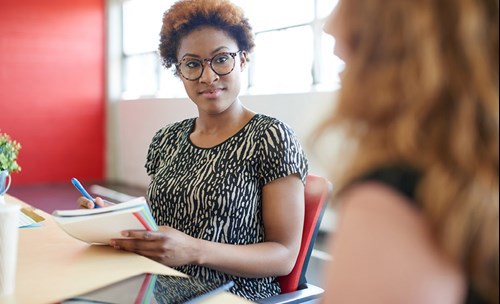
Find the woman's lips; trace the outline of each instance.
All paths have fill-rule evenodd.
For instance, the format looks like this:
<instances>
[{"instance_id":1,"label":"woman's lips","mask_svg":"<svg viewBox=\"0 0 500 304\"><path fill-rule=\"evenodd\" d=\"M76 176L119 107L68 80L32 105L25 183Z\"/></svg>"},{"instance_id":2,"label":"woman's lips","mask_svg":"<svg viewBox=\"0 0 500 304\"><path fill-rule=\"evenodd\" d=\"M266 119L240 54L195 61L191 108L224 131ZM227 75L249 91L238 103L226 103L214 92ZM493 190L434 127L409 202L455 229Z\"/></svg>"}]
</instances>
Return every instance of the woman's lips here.
<instances>
[{"instance_id":1,"label":"woman's lips","mask_svg":"<svg viewBox=\"0 0 500 304\"><path fill-rule=\"evenodd\" d=\"M224 89L216 88L218 89L213 88L215 89L208 89L201 92L201 95L206 98L208 99L212 99L216 98L220 95L223 90Z\"/></svg>"}]
</instances>

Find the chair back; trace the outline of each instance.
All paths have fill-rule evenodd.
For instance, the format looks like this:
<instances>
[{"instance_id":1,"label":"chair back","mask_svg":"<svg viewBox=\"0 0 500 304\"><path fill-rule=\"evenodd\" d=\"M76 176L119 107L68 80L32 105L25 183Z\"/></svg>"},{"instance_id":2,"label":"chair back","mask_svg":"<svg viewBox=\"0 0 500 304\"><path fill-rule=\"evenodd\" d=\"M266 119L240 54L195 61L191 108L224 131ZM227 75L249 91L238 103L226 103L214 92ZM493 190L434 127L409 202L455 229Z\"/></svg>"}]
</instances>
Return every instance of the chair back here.
<instances>
[{"instance_id":1,"label":"chair back","mask_svg":"<svg viewBox=\"0 0 500 304\"><path fill-rule=\"evenodd\" d=\"M333 188L331 183L325 178L320 176L309 174L306 179L305 190L305 213L302 239L300 249L294 269L288 275L276 277L281 287L282 294L298 290L307 283L306 277L306 273L310 258L319 229L323 215L327 205L327 199Z\"/></svg>"}]
</instances>

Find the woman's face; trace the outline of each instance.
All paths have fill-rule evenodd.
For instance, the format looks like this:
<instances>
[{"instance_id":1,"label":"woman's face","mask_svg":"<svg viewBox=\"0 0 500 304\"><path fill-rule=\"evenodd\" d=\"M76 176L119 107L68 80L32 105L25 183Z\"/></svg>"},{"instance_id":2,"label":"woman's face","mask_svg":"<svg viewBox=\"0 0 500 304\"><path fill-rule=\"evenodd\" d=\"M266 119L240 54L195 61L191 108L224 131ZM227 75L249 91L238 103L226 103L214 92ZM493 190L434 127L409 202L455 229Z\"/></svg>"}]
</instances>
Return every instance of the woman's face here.
<instances>
[{"instance_id":1,"label":"woman's face","mask_svg":"<svg viewBox=\"0 0 500 304\"><path fill-rule=\"evenodd\" d=\"M345 62L348 56L347 44L345 35L343 33L343 28L340 20L341 20L342 2L343 1L339 0L337 4L329 16L327 17L326 22L323 28L324 32L331 35L335 40L334 54Z\"/></svg>"},{"instance_id":2,"label":"woman's face","mask_svg":"<svg viewBox=\"0 0 500 304\"><path fill-rule=\"evenodd\" d=\"M241 72L244 68L246 60L246 52L237 53L234 59L235 63L234 68L229 74L221 76L215 73L210 66L210 62L202 60L212 58L216 55L221 53L228 52L234 53L239 51L236 41L225 32L219 29L211 27L204 27L195 30L182 38L177 56L178 62L183 62L188 67L196 67L200 59L203 63L203 72L200 78L196 80L189 80L180 75L187 93L190 98L197 106L200 114L205 113L211 115L216 115L224 112L233 105L239 95L241 83L240 78ZM230 57L224 56L223 58L232 60ZM213 64L216 66L218 61L214 60Z\"/></svg>"}]
</instances>

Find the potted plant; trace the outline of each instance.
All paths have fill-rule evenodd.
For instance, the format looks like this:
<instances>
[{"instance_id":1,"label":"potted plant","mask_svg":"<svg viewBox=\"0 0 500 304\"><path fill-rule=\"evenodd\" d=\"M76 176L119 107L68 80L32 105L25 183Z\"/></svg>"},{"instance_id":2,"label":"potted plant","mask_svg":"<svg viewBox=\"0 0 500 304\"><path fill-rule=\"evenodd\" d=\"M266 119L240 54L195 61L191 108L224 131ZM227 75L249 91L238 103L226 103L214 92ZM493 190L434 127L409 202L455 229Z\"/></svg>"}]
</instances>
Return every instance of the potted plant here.
<instances>
[{"instance_id":1,"label":"potted plant","mask_svg":"<svg viewBox=\"0 0 500 304\"><path fill-rule=\"evenodd\" d=\"M17 158L21 145L16 141L11 139L8 134L4 133L0 133L0 203L3 203L3 196L8 189L10 185L11 180L10 173L19 172L21 169L17 162Z\"/></svg>"}]
</instances>

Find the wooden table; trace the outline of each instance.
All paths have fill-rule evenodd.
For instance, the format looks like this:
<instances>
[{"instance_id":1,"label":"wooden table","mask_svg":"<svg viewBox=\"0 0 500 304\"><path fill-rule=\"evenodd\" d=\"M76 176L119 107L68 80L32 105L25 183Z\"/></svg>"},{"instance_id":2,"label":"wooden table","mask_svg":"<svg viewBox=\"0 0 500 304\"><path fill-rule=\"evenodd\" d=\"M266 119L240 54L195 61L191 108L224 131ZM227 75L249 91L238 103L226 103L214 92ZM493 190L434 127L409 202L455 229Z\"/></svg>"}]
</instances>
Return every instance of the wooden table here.
<instances>
[{"instance_id":1,"label":"wooden table","mask_svg":"<svg viewBox=\"0 0 500 304\"><path fill-rule=\"evenodd\" d=\"M19 238L15 293L11 296L0 298L0 303L34 304L39 303L54 303L89 292L133 276L145 273L153 273L167 275L185 275L180 272L142 256L133 253L117 250L109 246L92 246L71 237L59 228L50 215L39 209L35 212L46 218L41 227L19 228ZM249 302L231 293L225 292L208 298L205 303L249 303ZM12 196L5 195L7 204L18 204L24 207L30 207L28 204Z\"/></svg>"}]
</instances>

